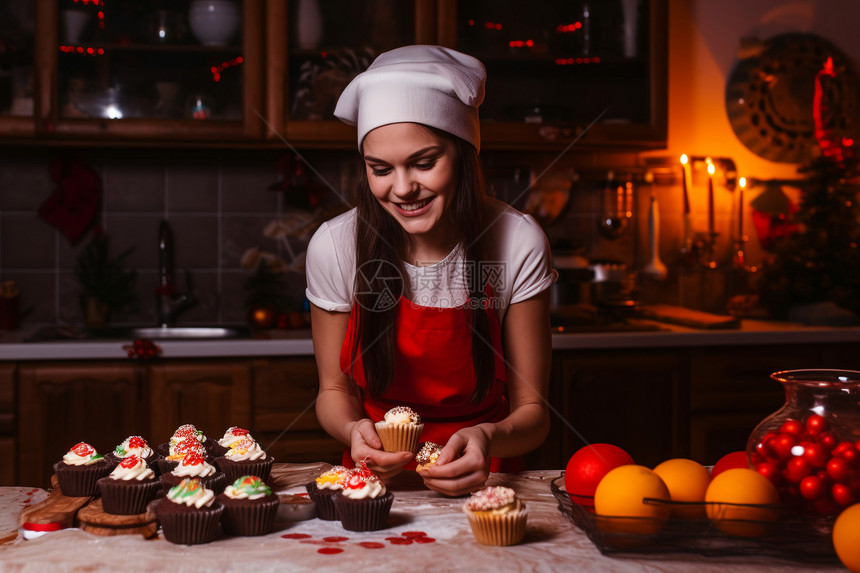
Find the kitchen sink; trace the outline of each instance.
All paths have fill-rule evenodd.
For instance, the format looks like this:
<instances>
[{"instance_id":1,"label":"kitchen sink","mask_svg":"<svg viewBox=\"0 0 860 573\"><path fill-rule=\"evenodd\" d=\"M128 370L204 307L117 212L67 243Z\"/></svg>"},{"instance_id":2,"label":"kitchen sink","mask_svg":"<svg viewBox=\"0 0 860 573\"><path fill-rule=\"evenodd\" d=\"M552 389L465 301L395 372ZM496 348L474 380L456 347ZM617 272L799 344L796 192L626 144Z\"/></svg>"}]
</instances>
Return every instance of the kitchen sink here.
<instances>
[{"instance_id":1,"label":"kitchen sink","mask_svg":"<svg viewBox=\"0 0 860 573\"><path fill-rule=\"evenodd\" d=\"M199 326L168 326L164 327L150 326L119 326L100 329L85 330L69 326L42 328L27 340L34 342L43 341L78 340L136 340L140 339L161 340L209 340L251 338L253 333L250 328L244 325L203 325Z\"/></svg>"}]
</instances>

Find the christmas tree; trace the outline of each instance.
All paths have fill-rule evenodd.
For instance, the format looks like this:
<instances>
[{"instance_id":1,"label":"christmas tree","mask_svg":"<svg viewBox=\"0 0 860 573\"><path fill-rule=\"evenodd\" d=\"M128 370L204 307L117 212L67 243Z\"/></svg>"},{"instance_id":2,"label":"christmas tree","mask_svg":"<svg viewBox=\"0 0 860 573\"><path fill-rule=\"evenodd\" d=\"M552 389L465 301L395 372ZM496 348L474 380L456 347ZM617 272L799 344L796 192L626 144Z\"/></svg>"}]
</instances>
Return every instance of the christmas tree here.
<instances>
[{"instance_id":1,"label":"christmas tree","mask_svg":"<svg viewBox=\"0 0 860 573\"><path fill-rule=\"evenodd\" d=\"M854 156L854 139L850 134L855 127L851 123L852 118L842 110L842 96L837 79L845 71L834 68L832 59L828 59L816 76L813 115L820 154L797 171L804 178L796 183L803 193L799 207L794 216L798 231L774 243L774 257L765 265L758 285L760 302L777 318L786 318L793 308L811 303L830 302L860 317L860 208L858 204L858 164Z\"/></svg>"}]
</instances>

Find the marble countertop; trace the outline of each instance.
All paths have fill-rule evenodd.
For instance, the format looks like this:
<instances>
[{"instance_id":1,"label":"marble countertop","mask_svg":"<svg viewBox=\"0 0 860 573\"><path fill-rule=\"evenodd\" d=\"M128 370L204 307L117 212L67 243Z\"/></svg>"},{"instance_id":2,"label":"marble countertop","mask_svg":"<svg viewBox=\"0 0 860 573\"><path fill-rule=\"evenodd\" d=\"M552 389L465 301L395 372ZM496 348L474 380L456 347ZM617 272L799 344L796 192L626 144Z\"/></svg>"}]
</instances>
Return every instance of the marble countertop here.
<instances>
[{"instance_id":1,"label":"marble countertop","mask_svg":"<svg viewBox=\"0 0 860 573\"><path fill-rule=\"evenodd\" d=\"M751 572L845 571L839 566L806 565L765 557L706 557L682 554L643 556L625 555L604 557L586 535L562 515L550 489L550 481L560 474L559 470L526 472L518 475L492 473L489 484L511 486L521 496L529 511L526 537L521 544L509 547L488 547L476 543L462 510L463 499L448 498L426 489L413 472L406 472L388 484L395 497L386 530L358 533L344 530L339 523L316 519L296 522L276 522L277 530L265 536L246 538L220 538L209 544L194 546L173 545L159 536L149 541L138 535L96 536L77 529L62 530L31 540L16 539L0 546L0 561L4 570L41 572L46 570L131 571L172 570L186 572L253 571L257 573L289 571L365 571L377 573L409 571L461 571L473 573L482 571L527 572L582 571L619 572L684 572L692 570L702 573L730 571ZM277 464L272 475L287 471L289 479L277 478L279 491L297 491L318 472L321 464ZM406 539L405 532L423 532L430 542L401 544L391 539Z\"/></svg>"},{"instance_id":2,"label":"marble countertop","mask_svg":"<svg viewBox=\"0 0 860 573\"><path fill-rule=\"evenodd\" d=\"M769 344L841 343L860 343L860 327L823 327L805 326L795 323L754 320L742 320L739 329L698 329L647 320L637 320L634 324L639 324L651 330L621 330L590 332L554 332L552 338L553 350L694 347ZM192 341L188 340L156 340L163 358L184 358L308 356L313 355L313 346L309 329L280 332L258 338ZM0 333L0 360L14 361L33 360L102 360L127 358L127 347L133 340L79 340L36 342L24 342L29 334L25 331Z\"/></svg>"}]
</instances>

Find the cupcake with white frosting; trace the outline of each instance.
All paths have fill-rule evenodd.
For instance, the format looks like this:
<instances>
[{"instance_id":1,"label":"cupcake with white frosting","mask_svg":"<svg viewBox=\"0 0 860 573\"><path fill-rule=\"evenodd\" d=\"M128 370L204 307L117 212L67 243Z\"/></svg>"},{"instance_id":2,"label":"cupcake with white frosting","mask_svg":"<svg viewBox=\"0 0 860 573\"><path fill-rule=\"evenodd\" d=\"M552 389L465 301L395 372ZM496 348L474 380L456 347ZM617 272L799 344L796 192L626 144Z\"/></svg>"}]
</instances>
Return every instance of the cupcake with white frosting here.
<instances>
[{"instance_id":1,"label":"cupcake with white frosting","mask_svg":"<svg viewBox=\"0 0 860 573\"><path fill-rule=\"evenodd\" d=\"M257 476L246 475L239 478L225 488L223 493L219 494L216 499L225 507L221 520L222 526L226 534L241 536L254 536L268 534L271 530L278 511L279 501L278 496L272 493L271 488Z\"/></svg>"},{"instance_id":2,"label":"cupcake with white frosting","mask_svg":"<svg viewBox=\"0 0 860 573\"><path fill-rule=\"evenodd\" d=\"M248 475L258 476L264 481L268 480L274 461L253 438L247 436L230 444L230 449L222 456L215 458L216 465L226 476L227 482L230 483L243 476Z\"/></svg>"},{"instance_id":3,"label":"cupcake with white frosting","mask_svg":"<svg viewBox=\"0 0 860 573\"><path fill-rule=\"evenodd\" d=\"M395 496L386 489L385 485L364 463L361 467L350 470L346 478L343 488L332 500L342 525L345 529L353 531L372 531L384 528L388 516Z\"/></svg>"},{"instance_id":4,"label":"cupcake with white frosting","mask_svg":"<svg viewBox=\"0 0 860 573\"><path fill-rule=\"evenodd\" d=\"M420 415L407 406L397 406L387 411L383 420L375 423L375 429L383 445L383 449L388 452L407 451L414 453L417 451L421 433L424 427Z\"/></svg>"},{"instance_id":5,"label":"cupcake with white frosting","mask_svg":"<svg viewBox=\"0 0 860 573\"><path fill-rule=\"evenodd\" d=\"M110 473L114 465L97 452L94 447L85 442L80 442L74 446L64 455L62 460L54 465L59 487L63 494L70 497L78 497L93 496L99 494L98 480Z\"/></svg>"},{"instance_id":6,"label":"cupcake with white frosting","mask_svg":"<svg viewBox=\"0 0 860 573\"><path fill-rule=\"evenodd\" d=\"M155 505L156 516L161 524L163 534L166 540L173 543L190 545L210 542L218 535L219 521L225 507L217 501L215 493L211 490L204 488L197 478L184 479L183 481L169 490L165 497L158 501Z\"/></svg>"},{"instance_id":7,"label":"cupcake with white frosting","mask_svg":"<svg viewBox=\"0 0 860 573\"><path fill-rule=\"evenodd\" d=\"M159 482L154 472L143 459L133 453L124 457L108 476L99 479L97 483L102 497L102 507L106 513L121 515L135 515L145 513L148 503L155 498L159 489Z\"/></svg>"},{"instance_id":8,"label":"cupcake with white frosting","mask_svg":"<svg viewBox=\"0 0 860 573\"><path fill-rule=\"evenodd\" d=\"M205 488L213 490L217 495L223 491L227 483L227 477L198 452L191 452L184 456L177 466L160 478L162 486L165 492L177 485L185 478L197 478Z\"/></svg>"},{"instance_id":9,"label":"cupcake with white frosting","mask_svg":"<svg viewBox=\"0 0 860 573\"><path fill-rule=\"evenodd\" d=\"M519 543L525 535L527 516L526 508L513 489L499 486L490 486L472 494L464 505L463 510L467 517L476 540L483 545L505 546Z\"/></svg>"}]
</instances>

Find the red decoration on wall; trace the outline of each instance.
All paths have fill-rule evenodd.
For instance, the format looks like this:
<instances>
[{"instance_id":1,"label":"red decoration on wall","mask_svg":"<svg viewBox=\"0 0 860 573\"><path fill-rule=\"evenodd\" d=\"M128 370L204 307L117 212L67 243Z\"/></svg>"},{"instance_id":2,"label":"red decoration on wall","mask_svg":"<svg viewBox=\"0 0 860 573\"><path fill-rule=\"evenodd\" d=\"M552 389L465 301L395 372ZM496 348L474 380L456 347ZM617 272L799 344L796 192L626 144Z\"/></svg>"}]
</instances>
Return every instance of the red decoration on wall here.
<instances>
[{"instance_id":1,"label":"red decoration on wall","mask_svg":"<svg viewBox=\"0 0 860 573\"><path fill-rule=\"evenodd\" d=\"M841 165L844 161L852 158L854 141L851 137L843 132L845 120L843 107L846 94L840 91L841 83L836 81L837 76L844 72L844 68L835 68L832 56L828 57L822 68L816 75L813 102L813 114L815 129L815 136L823 155L832 159Z\"/></svg>"},{"instance_id":2,"label":"red decoration on wall","mask_svg":"<svg viewBox=\"0 0 860 573\"><path fill-rule=\"evenodd\" d=\"M73 246L80 240L93 220L98 209L102 188L101 181L93 169L82 160L65 158L53 162L50 169L52 179L57 183L57 188L39 207L38 213L41 218L61 231Z\"/></svg>"}]
</instances>

